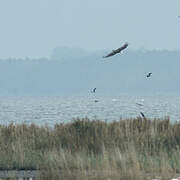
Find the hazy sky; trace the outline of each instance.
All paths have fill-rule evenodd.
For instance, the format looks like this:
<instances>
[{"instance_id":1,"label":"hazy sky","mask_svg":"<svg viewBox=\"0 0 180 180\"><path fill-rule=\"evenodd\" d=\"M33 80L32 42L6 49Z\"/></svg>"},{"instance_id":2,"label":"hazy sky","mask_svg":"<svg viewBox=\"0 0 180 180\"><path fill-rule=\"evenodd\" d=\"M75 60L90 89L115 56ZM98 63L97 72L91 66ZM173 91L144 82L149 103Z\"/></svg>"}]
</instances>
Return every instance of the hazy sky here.
<instances>
[{"instance_id":1,"label":"hazy sky","mask_svg":"<svg viewBox=\"0 0 180 180\"><path fill-rule=\"evenodd\" d=\"M159 49L180 50L180 18L177 17L180 15L180 0L0 0L0 58L13 57L36 57L49 56L54 48L58 46L77 47L91 50L106 49L113 49L120 46L123 42L130 42L130 49L137 49L141 48L150 49Z\"/></svg>"}]
</instances>

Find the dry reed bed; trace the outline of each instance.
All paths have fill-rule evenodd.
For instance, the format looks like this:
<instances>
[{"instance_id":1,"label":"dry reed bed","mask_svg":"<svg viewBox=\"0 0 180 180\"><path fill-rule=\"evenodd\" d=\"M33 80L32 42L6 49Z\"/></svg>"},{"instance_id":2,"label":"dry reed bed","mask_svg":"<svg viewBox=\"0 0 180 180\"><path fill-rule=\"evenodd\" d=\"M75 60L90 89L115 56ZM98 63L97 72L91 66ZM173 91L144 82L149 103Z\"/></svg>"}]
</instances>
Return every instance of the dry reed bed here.
<instances>
[{"instance_id":1,"label":"dry reed bed","mask_svg":"<svg viewBox=\"0 0 180 180\"><path fill-rule=\"evenodd\" d=\"M171 124L169 118L159 119L145 119L138 117L138 118L121 120L107 123L99 120L89 120L88 118L80 119L76 119L69 123L61 124L57 124L52 128L45 126L38 126L34 124L29 125L25 124L18 125L16 124L11 124L7 126L0 125L0 169L37 169L42 170L41 179L90 179L96 180L107 179L148 179L145 174L154 177L159 174L165 179L174 175L180 172L180 123Z\"/></svg>"}]
</instances>

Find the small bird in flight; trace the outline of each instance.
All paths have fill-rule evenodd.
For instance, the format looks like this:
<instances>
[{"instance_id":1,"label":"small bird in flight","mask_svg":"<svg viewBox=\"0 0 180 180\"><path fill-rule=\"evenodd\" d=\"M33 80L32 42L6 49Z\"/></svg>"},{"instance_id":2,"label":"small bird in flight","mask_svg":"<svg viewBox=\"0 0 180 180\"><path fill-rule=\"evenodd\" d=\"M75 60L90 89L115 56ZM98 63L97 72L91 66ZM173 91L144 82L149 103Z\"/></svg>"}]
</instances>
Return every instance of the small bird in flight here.
<instances>
[{"instance_id":1,"label":"small bird in flight","mask_svg":"<svg viewBox=\"0 0 180 180\"><path fill-rule=\"evenodd\" d=\"M96 92L96 88L94 88L91 92L91 93L95 93Z\"/></svg>"},{"instance_id":2,"label":"small bird in flight","mask_svg":"<svg viewBox=\"0 0 180 180\"><path fill-rule=\"evenodd\" d=\"M143 112L140 112L141 116L145 119L146 117Z\"/></svg>"},{"instance_id":3,"label":"small bird in flight","mask_svg":"<svg viewBox=\"0 0 180 180\"><path fill-rule=\"evenodd\" d=\"M124 45L119 48L115 50L114 50L110 53L105 56L103 56L103 58L107 58L108 57L113 56L118 53L120 53L120 52L128 47L128 43L125 43Z\"/></svg>"},{"instance_id":4,"label":"small bird in flight","mask_svg":"<svg viewBox=\"0 0 180 180\"><path fill-rule=\"evenodd\" d=\"M139 103L135 103L139 106L143 106L143 104Z\"/></svg>"},{"instance_id":5,"label":"small bird in flight","mask_svg":"<svg viewBox=\"0 0 180 180\"><path fill-rule=\"evenodd\" d=\"M152 72L148 73L146 77L149 77L153 74L151 73Z\"/></svg>"}]
</instances>

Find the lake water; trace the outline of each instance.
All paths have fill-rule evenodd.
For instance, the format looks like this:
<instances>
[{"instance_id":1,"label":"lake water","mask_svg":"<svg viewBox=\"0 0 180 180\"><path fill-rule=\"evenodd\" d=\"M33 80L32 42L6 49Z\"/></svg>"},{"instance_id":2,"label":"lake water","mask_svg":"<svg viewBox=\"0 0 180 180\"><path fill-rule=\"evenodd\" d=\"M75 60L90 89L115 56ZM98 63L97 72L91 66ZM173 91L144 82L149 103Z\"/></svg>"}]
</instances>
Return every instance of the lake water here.
<instances>
[{"instance_id":1,"label":"lake water","mask_svg":"<svg viewBox=\"0 0 180 180\"><path fill-rule=\"evenodd\" d=\"M92 95L93 96L65 97L13 97L0 97L0 124L8 124L12 122L17 123L23 123L21 122L30 123L43 124L54 125L55 123L71 121L73 118L80 117L88 117L92 119L96 118L98 119L107 121L118 120L121 118L128 118L140 116L140 112L142 112L147 116L145 117L154 118L169 116L172 121L180 121L180 96L123 96L99 97ZM95 102L96 99L99 102Z\"/></svg>"}]
</instances>

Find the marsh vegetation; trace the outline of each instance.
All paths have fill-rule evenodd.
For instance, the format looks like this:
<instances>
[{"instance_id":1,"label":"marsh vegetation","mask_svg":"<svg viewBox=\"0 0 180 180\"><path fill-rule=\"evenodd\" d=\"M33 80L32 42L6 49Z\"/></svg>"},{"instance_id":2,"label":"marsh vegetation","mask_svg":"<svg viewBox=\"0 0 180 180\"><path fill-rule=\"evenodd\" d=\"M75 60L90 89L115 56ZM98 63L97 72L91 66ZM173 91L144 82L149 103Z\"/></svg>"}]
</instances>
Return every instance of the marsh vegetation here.
<instances>
[{"instance_id":1,"label":"marsh vegetation","mask_svg":"<svg viewBox=\"0 0 180 180\"><path fill-rule=\"evenodd\" d=\"M81 119L76 119L69 123L64 123L57 124L53 127L23 124L19 124L0 125L0 170L8 169L22 170L41 170L41 179L89 179L94 180L115 179L145 179L149 177L153 178L158 175L162 177L171 177L180 172L180 123L171 123L169 118L159 119L149 119L138 117L133 119L128 119L110 122L98 120L91 120L87 118Z\"/></svg>"}]
</instances>

